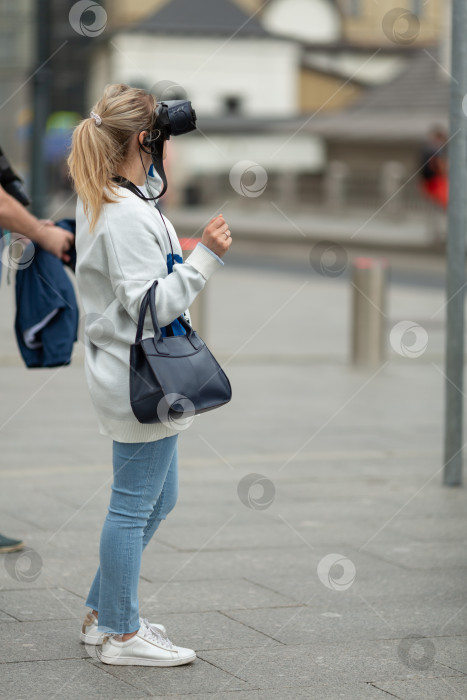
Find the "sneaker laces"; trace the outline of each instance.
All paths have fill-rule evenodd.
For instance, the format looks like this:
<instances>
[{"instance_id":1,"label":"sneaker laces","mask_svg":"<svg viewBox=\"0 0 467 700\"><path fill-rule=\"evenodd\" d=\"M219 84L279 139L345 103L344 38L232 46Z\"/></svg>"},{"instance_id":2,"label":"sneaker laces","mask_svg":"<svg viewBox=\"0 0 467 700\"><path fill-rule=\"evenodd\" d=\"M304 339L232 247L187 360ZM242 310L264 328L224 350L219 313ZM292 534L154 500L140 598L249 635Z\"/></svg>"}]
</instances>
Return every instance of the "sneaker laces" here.
<instances>
[{"instance_id":1,"label":"sneaker laces","mask_svg":"<svg viewBox=\"0 0 467 700\"><path fill-rule=\"evenodd\" d=\"M152 627L149 622L146 618L141 618L141 624L143 636L153 640L160 646L168 650L176 650L173 644L166 635L163 634L162 631L157 628Z\"/></svg>"}]
</instances>

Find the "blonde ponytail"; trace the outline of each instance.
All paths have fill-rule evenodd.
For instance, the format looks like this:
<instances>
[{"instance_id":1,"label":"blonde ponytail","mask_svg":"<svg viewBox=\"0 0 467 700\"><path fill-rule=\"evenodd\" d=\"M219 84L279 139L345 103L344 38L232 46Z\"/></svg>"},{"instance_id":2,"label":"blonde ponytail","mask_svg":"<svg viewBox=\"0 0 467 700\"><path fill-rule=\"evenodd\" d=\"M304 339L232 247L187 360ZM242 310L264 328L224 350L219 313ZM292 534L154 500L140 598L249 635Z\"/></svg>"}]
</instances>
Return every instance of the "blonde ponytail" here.
<instances>
[{"instance_id":1,"label":"blonde ponytail","mask_svg":"<svg viewBox=\"0 0 467 700\"><path fill-rule=\"evenodd\" d=\"M116 202L118 197L115 183L111 179L117 175L119 167L126 158L131 137L140 132L151 128L156 104L155 98L144 90L120 84L106 86L103 97L93 107L90 117L80 122L73 132L72 147L68 160L69 171L77 194L82 201L92 232L99 217L103 203Z\"/></svg>"}]
</instances>

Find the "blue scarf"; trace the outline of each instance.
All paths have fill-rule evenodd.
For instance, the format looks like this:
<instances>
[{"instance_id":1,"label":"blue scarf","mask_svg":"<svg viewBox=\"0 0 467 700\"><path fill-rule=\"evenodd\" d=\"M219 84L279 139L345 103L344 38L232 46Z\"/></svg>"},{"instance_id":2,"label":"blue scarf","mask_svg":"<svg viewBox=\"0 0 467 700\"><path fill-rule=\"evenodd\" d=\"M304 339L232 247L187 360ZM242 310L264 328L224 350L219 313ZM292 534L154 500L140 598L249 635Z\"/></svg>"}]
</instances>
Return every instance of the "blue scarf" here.
<instances>
[{"instance_id":1,"label":"blue scarf","mask_svg":"<svg viewBox=\"0 0 467 700\"><path fill-rule=\"evenodd\" d=\"M186 335L186 331L180 322L177 317L169 326L161 327L161 332L163 337L167 337L168 333L167 329L170 328L172 329L172 334L176 336L181 335ZM183 259L180 255L176 254L169 253L167 256L167 268L169 274L173 272L174 263L183 263Z\"/></svg>"}]
</instances>

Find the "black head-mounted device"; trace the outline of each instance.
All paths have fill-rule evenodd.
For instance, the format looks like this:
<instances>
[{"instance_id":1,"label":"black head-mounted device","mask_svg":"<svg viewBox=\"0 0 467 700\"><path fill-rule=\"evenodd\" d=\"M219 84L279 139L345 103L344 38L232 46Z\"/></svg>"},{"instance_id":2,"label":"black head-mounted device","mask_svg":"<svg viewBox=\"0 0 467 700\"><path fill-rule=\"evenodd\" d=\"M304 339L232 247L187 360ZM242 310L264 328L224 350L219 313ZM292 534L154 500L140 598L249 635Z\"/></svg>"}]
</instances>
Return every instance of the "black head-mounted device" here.
<instances>
[{"instance_id":1,"label":"black head-mounted device","mask_svg":"<svg viewBox=\"0 0 467 700\"><path fill-rule=\"evenodd\" d=\"M163 152L164 142L172 136L178 136L187 133L196 129L196 114L190 101L184 100L168 100L159 102L156 108L154 122L149 134L145 138L141 147L144 152L152 156L153 167L160 177L164 186L158 196L152 199L157 199L163 195L167 189L167 181L163 165Z\"/></svg>"}]
</instances>

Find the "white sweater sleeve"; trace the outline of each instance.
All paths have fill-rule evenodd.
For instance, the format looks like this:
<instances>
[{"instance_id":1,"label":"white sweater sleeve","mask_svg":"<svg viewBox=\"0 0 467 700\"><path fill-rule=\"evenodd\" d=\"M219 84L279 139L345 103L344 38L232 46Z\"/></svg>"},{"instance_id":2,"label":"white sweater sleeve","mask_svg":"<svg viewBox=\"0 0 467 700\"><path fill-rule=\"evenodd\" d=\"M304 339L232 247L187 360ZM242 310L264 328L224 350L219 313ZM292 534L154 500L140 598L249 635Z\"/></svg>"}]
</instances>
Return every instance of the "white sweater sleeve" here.
<instances>
[{"instance_id":1,"label":"white sweater sleeve","mask_svg":"<svg viewBox=\"0 0 467 700\"><path fill-rule=\"evenodd\" d=\"M204 286L206 281L221 265L205 248L198 244L185 262L174 264L172 273L167 274L167 261L154 231L150 230L147 220L143 215L140 219L134 209L130 221L123 211L118 223L114 219L106 221L105 243L111 284L117 298L132 319L137 323L143 296L157 278L158 282L156 290L156 310L160 326L167 326L187 309ZM150 321L147 317L145 328L152 328Z\"/></svg>"}]
</instances>

